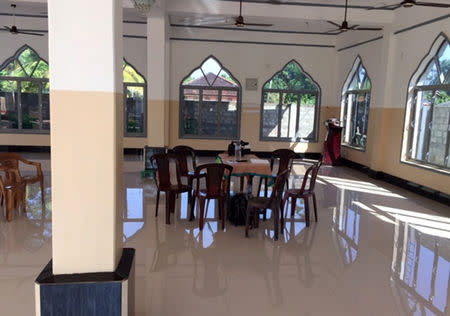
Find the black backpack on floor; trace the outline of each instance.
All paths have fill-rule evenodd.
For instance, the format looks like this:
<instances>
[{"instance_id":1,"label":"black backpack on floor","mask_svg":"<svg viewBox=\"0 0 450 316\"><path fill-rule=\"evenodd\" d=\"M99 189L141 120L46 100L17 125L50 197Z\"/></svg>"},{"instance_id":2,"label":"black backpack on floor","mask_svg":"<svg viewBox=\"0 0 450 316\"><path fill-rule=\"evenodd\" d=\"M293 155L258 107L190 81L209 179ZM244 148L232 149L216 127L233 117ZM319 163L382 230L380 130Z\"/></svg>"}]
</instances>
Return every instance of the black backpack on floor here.
<instances>
[{"instance_id":1,"label":"black backpack on floor","mask_svg":"<svg viewBox=\"0 0 450 316\"><path fill-rule=\"evenodd\" d=\"M245 225L247 205L247 201L246 194L244 193L236 193L230 197L228 204L228 211L227 216L228 220L236 226L241 226Z\"/></svg>"}]
</instances>

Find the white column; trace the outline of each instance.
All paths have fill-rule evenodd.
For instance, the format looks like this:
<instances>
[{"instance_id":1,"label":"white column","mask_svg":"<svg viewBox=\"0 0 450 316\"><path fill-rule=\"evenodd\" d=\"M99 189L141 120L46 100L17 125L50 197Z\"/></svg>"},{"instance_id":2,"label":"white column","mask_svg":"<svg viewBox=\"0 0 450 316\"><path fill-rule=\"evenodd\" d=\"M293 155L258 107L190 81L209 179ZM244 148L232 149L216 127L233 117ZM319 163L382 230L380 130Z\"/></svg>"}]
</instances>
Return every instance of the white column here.
<instances>
[{"instance_id":1,"label":"white column","mask_svg":"<svg viewBox=\"0 0 450 316\"><path fill-rule=\"evenodd\" d=\"M147 22L147 48L148 86L148 133L149 145L158 147L168 145L169 131L169 95L170 47L168 35L168 17L166 11L166 0L155 1L155 5L151 8Z\"/></svg>"},{"instance_id":2,"label":"white column","mask_svg":"<svg viewBox=\"0 0 450 316\"><path fill-rule=\"evenodd\" d=\"M122 161L122 128L123 124L122 71L123 46L122 29L122 0L82 0L72 1L48 0L49 24L49 48L51 115L52 216L53 236L53 274L64 274L114 271L121 255L122 243L121 217L122 201L120 190L123 176Z\"/></svg>"},{"instance_id":3,"label":"white column","mask_svg":"<svg viewBox=\"0 0 450 316\"><path fill-rule=\"evenodd\" d=\"M394 56L396 48L394 35L392 30L392 26L385 26L383 31L382 48L380 59L379 73L383 75L378 76L378 81L372 84L372 92L375 94L373 98L373 103L375 117L369 117L369 121L374 120L377 125L372 128L373 133L369 136L373 144L371 157L370 168L375 171L383 171L383 159L385 159L385 142L389 140L388 132L385 127L385 111L393 105L389 103L392 101L393 72L395 71Z\"/></svg>"}]
</instances>

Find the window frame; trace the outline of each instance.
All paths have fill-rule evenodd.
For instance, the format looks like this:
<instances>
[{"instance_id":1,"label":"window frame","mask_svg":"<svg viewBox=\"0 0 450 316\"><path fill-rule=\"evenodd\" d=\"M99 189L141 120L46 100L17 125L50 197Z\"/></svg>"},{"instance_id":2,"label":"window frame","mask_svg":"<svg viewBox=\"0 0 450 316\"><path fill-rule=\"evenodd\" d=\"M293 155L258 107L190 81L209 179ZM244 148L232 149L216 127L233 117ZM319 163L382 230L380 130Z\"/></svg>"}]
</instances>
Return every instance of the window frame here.
<instances>
[{"instance_id":1,"label":"window frame","mask_svg":"<svg viewBox=\"0 0 450 316\"><path fill-rule=\"evenodd\" d=\"M148 90L147 80L145 76L137 70L135 66L127 61L124 56L123 61L124 63L129 66L140 76L144 79L144 83L125 82L123 78L123 110L124 110L123 114L124 116L123 120L124 128L123 126L124 132L124 137L139 138L147 138L148 112L148 100L147 98L148 94L147 90ZM143 132L139 133L133 133L127 131L127 113L128 113L126 104L127 98L127 87L143 87L144 91L143 98L143 113L144 118L143 121ZM122 70L122 75L123 73L124 67Z\"/></svg>"},{"instance_id":2,"label":"window frame","mask_svg":"<svg viewBox=\"0 0 450 316\"><path fill-rule=\"evenodd\" d=\"M365 152L367 147L367 141L369 132L368 128L370 113L370 105L372 98L372 81L364 64L361 57L358 55L353 63L352 67L345 80L341 91L341 102L340 119L343 127L341 145L358 151ZM367 131L365 134L366 141L364 146L359 146L351 142L354 137L350 135L350 141L346 142L346 133L347 129L346 118L350 106L348 102L349 95L354 95L356 99L360 94L364 94L365 101L364 116L362 117L367 117L367 121L364 121L364 126ZM359 78L359 70L362 66L365 72L362 80L357 79L361 84L361 89L349 89L354 77ZM353 121L351 135L355 134L354 130L356 129L356 115L352 115L351 120ZM370 84L370 89L363 88L367 79ZM367 102L367 97L369 98L369 102Z\"/></svg>"},{"instance_id":3,"label":"window frame","mask_svg":"<svg viewBox=\"0 0 450 316\"><path fill-rule=\"evenodd\" d=\"M14 54L14 55L8 58L0 65L1 70L12 62L16 61L25 73L26 75L26 71L19 58L22 53L26 50L29 49L34 52L39 59L33 71L29 76L25 77L0 76L0 81L13 81L17 83L17 91L16 89L17 97L17 129L13 129L9 128L5 129L0 129L0 133L5 134L41 134L46 135L50 134L50 129L42 129L43 123L43 87L49 82L49 78L38 78L32 77L40 61L44 61L48 66L50 64L38 54L33 48L28 45L22 45ZM22 94L21 87L23 82L28 82L37 83L39 86L38 98L39 114L39 129L23 129Z\"/></svg>"},{"instance_id":4,"label":"window frame","mask_svg":"<svg viewBox=\"0 0 450 316\"><path fill-rule=\"evenodd\" d=\"M319 126L321 110L321 86L313 78L309 73L305 71L301 65L294 59L292 59L283 66L280 70L275 72L262 86L261 91L260 120L260 141L275 142L290 142L313 143L317 143L319 138L320 126ZM263 135L264 103L264 97L265 93L279 93L279 103L277 106L278 118L278 122L277 126L278 130L277 134L281 135L281 122L282 118L280 114L281 112L282 98L283 94L295 94L298 98L297 106L296 129L296 133L298 133L300 125L300 113L301 97L306 94L316 95L314 119L313 136L312 138L305 138L295 137L295 139L290 137L283 137L279 136L275 137L268 137ZM288 82L287 78L281 73L291 62L295 63L300 70L317 88L317 90L312 90L306 89L302 90L286 89L268 89L264 88L277 74L281 74L286 83Z\"/></svg>"},{"instance_id":5,"label":"window frame","mask_svg":"<svg viewBox=\"0 0 450 316\"><path fill-rule=\"evenodd\" d=\"M202 61L199 65L191 70L181 81L179 87L179 132L178 134L180 139L195 139L218 140L234 140L240 138L241 120L242 98L242 87L239 81L215 56L210 55ZM201 125L201 105L203 102L203 91L208 90L218 91L218 99L217 104L222 105L222 91L236 91L238 99L236 105L236 128L237 128L235 136L228 136L212 135L200 135ZM193 90L199 90L198 121L198 129L199 133L196 135L184 133L184 89ZM203 64L210 59L211 58L221 67L213 83L208 86L187 85L183 87L183 82L194 72L199 69L206 79L206 76L202 69ZM230 87L214 87L213 85L219 76L222 70L228 73L238 86L238 88ZM221 116L219 110L216 115L220 118L216 123L219 126Z\"/></svg>"},{"instance_id":6,"label":"window frame","mask_svg":"<svg viewBox=\"0 0 450 316\"><path fill-rule=\"evenodd\" d=\"M410 79L407 91L406 106L403 131L403 135L400 162L420 168L445 174L450 174L450 167L446 167L450 158L450 128L448 131L444 161L444 165L435 164L426 160L429 153L431 138L431 127L433 123L433 114L435 106L435 97L438 90L450 91L450 83L446 84L418 85L420 80L426 73L430 64L434 61L438 74L438 78L441 72L439 60L437 55L441 49L446 43L450 46L450 40L444 33L440 33L433 42L428 52L420 62ZM432 92L430 111L430 119L427 123L429 132L423 145L428 149L423 160L412 158L412 149L416 124L415 118L417 110L421 110L422 106L417 104L417 99L419 91L427 91ZM450 77L450 71L449 69L443 81L448 81ZM419 122L423 114L419 113ZM450 126L450 116L448 125Z\"/></svg>"}]
</instances>

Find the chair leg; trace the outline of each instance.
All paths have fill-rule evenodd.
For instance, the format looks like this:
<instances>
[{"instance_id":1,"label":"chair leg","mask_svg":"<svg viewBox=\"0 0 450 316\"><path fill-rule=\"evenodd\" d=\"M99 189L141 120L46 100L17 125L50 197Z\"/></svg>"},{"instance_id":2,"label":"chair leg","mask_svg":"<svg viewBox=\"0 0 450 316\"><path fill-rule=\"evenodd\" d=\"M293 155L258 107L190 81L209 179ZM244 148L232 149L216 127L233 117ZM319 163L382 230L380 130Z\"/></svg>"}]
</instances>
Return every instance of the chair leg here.
<instances>
[{"instance_id":1,"label":"chair leg","mask_svg":"<svg viewBox=\"0 0 450 316\"><path fill-rule=\"evenodd\" d=\"M318 220L317 209L317 205L315 193L314 192L312 193L313 199L314 211L315 219L316 223Z\"/></svg>"},{"instance_id":2,"label":"chair leg","mask_svg":"<svg viewBox=\"0 0 450 316\"><path fill-rule=\"evenodd\" d=\"M296 196L292 196L291 203L291 217L293 217L295 213L296 205L297 198Z\"/></svg>"},{"instance_id":3,"label":"chair leg","mask_svg":"<svg viewBox=\"0 0 450 316\"><path fill-rule=\"evenodd\" d=\"M160 191L158 188L157 193L156 202L156 206L155 217L159 216L158 215L159 200L160 198ZM166 199L167 201L167 196Z\"/></svg>"},{"instance_id":4,"label":"chair leg","mask_svg":"<svg viewBox=\"0 0 450 316\"><path fill-rule=\"evenodd\" d=\"M204 222L205 203L206 202L204 198L200 197L199 196L200 212L200 217L199 222L200 230L203 230Z\"/></svg>"},{"instance_id":5,"label":"chair leg","mask_svg":"<svg viewBox=\"0 0 450 316\"><path fill-rule=\"evenodd\" d=\"M170 191L166 191L165 196L166 194L166 224L170 225L170 215L171 197L172 193Z\"/></svg>"},{"instance_id":6,"label":"chair leg","mask_svg":"<svg viewBox=\"0 0 450 316\"><path fill-rule=\"evenodd\" d=\"M305 216L306 226L309 227L310 225L310 219L309 200L309 196L306 196L302 199L304 199L305 211Z\"/></svg>"},{"instance_id":7,"label":"chair leg","mask_svg":"<svg viewBox=\"0 0 450 316\"><path fill-rule=\"evenodd\" d=\"M190 216L189 221L191 221L195 219L195 214L194 216L195 209L196 197L195 192L192 196L191 206L190 207L191 211L190 212Z\"/></svg>"},{"instance_id":8,"label":"chair leg","mask_svg":"<svg viewBox=\"0 0 450 316\"><path fill-rule=\"evenodd\" d=\"M279 216L280 220L280 231L283 232L284 228L284 209L280 204L279 212L280 212Z\"/></svg>"},{"instance_id":9,"label":"chair leg","mask_svg":"<svg viewBox=\"0 0 450 316\"><path fill-rule=\"evenodd\" d=\"M287 200L288 202L289 197L290 196L286 193L285 192L283 199L281 203L281 209L284 211Z\"/></svg>"},{"instance_id":10,"label":"chair leg","mask_svg":"<svg viewBox=\"0 0 450 316\"><path fill-rule=\"evenodd\" d=\"M268 195L268 178L266 177L264 178L265 184L264 193L264 197L267 197Z\"/></svg>"},{"instance_id":11,"label":"chair leg","mask_svg":"<svg viewBox=\"0 0 450 316\"><path fill-rule=\"evenodd\" d=\"M14 206L14 198L15 200L14 193L11 191L7 191L7 198L5 198L6 212L6 219L9 223L12 219L12 213Z\"/></svg>"},{"instance_id":12,"label":"chair leg","mask_svg":"<svg viewBox=\"0 0 450 316\"><path fill-rule=\"evenodd\" d=\"M253 208L249 206L248 206L246 211L246 215L245 230L245 237L249 238L247 237L249 237L248 231L249 233L249 228L250 212L251 212Z\"/></svg>"},{"instance_id":13,"label":"chair leg","mask_svg":"<svg viewBox=\"0 0 450 316\"><path fill-rule=\"evenodd\" d=\"M188 188L189 186L188 195L188 204L187 208L188 210L191 209L192 200L193 196L193 179L192 177L188 177Z\"/></svg>"}]
</instances>

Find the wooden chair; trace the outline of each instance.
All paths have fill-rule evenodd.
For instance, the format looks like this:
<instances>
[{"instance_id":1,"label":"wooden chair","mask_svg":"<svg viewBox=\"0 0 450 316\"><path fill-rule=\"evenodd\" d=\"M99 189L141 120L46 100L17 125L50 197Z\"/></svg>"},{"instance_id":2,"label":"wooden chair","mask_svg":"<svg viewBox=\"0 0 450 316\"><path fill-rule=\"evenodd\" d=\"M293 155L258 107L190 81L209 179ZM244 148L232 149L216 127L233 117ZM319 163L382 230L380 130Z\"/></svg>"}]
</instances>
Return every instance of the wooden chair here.
<instances>
[{"instance_id":1,"label":"wooden chair","mask_svg":"<svg viewBox=\"0 0 450 316\"><path fill-rule=\"evenodd\" d=\"M274 171L275 161L278 160L279 162L278 166L277 175L281 174L283 172L288 168L290 174L292 168L293 160L296 156L295 152L289 149L279 149L274 151L273 151L271 156L270 163L270 167L272 171ZM263 179L265 182L264 197L267 197L268 193L268 178L260 178L257 194L259 196L261 188L262 183ZM288 189L288 178L286 178L286 184Z\"/></svg>"},{"instance_id":2,"label":"wooden chair","mask_svg":"<svg viewBox=\"0 0 450 316\"><path fill-rule=\"evenodd\" d=\"M195 205L195 198L198 197L200 208L200 217L199 222L200 230L202 230L204 225L204 217L206 200L215 199L219 200L219 216L222 220L222 229L225 229L225 201L230 191L230 179L233 168L226 164L211 163L209 164L202 165L196 168L195 175L198 179L202 173L205 173L206 189L200 189L200 181L197 181L197 185L193 199L193 205ZM193 218L193 212L191 212L191 218Z\"/></svg>"},{"instance_id":3,"label":"wooden chair","mask_svg":"<svg viewBox=\"0 0 450 316\"><path fill-rule=\"evenodd\" d=\"M40 183L42 205L44 206L45 202L45 198L44 181L42 169L40 163L30 161L17 154L13 153L0 153L0 169L5 171L6 181L10 183L21 182L24 186L38 182ZM29 165L34 166L36 170L36 174L29 176L23 176L20 171L19 162Z\"/></svg>"},{"instance_id":4,"label":"wooden chair","mask_svg":"<svg viewBox=\"0 0 450 316\"><path fill-rule=\"evenodd\" d=\"M22 205L22 211L24 212L26 211L25 188L25 184L22 182L12 182L4 180L0 176L0 206L4 206L2 205L5 204L5 215L7 221L10 222L12 219L12 213L14 209L19 210L19 206Z\"/></svg>"},{"instance_id":5,"label":"wooden chair","mask_svg":"<svg viewBox=\"0 0 450 316\"><path fill-rule=\"evenodd\" d=\"M323 162L319 161L308 168L303 178L302 184L300 189L293 189L287 190L284 196L283 200L282 209L284 210L285 202L290 198L292 198L291 203L291 217L294 216L296 204L296 199L303 199L305 207L305 216L306 226L310 226L309 203L309 197L312 196L313 198L315 221L316 219L316 223L318 219L317 210L317 205L316 198L314 190L317 177L320 168L322 163Z\"/></svg>"},{"instance_id":6,"label":"wooden chair","mask_svg":"<svg viewBox=\"0 0 450 316\"><path fill-rule=\"evenodd\" d=\"M180 145L175 147L171 150L178 157L180 175L182 178L186 178L186 182L189 187L193 188L193 181L195 178L195 170L197 166L196 163L196 157L194 149L188 146ZM188 203L191 207L191 213L193 212L192 193L190 191L188 199ZM192 169L189 168L189 161L188 163L189 157L192 165Z\"/></svg>"},{"instance_id":7,"label":"wooden chair","mask_svg":"<svg viewBox=\"0 0 450 316\"><path fill-rule=\"evenodd\" d=\"M158 212L160 193L162 190L166 195L166 224L170 224L170 213L174 212L175 208L175 200L178 195L184 192L188 192L189 195L192 190L192 188L187 185L182 184L180 176L178 157L174 154L170 153L161 153L153 155L150 159L152 165L156 163L157 169L156 175L157 195L155 217L158 217ZM173 169L175 166L175 173L176 183L172 183Z\"/></svg>"},{"instance_id":8,"label":"wooden chair","mask_svg":"<svg viewBox=\"0 0 450 316\"><path fill-rule=\"evenodd\" d=\"M274 233L275 231L274 239L277 240L278 238L278 219L281 214L281 227L283 227L283 222L284 222L282 209L280 207L285 183L289 175L289 169L285 169L284 171L280 173L277 177L270 197L261 197L257 196L252 198L248 201L246 216L246 221L245 236L248 237L248 234L251 214L252 215L253 227L258 227L259 219L259 213L265 213L267 209L271 209L274 214Z\"/></svg>"}]
</instances>

